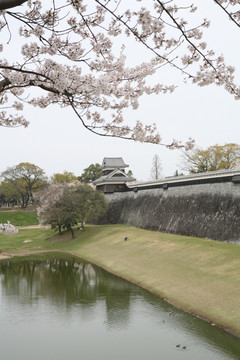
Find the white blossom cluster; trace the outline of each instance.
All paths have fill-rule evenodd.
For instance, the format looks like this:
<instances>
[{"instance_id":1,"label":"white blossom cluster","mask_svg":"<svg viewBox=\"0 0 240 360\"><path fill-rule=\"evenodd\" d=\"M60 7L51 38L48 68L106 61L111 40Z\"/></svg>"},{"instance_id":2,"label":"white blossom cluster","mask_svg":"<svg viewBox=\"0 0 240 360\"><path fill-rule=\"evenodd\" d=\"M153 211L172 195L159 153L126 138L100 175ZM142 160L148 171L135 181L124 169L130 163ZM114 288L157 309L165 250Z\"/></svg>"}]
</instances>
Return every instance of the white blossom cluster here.
<instances>
[{"instance_id":1,"label":"white blossom cluster","mask_svg":"<svg viewBox=\"0 0 240 360\"><path fill-rule=\"evenodd\" d=\"M13 235L18 233L18 229L12 225L8 220L7 223L4 224L0 223L0 233L1 233L5 235Z\"/></svg>"},{"instance_id":2,"label":"white blossom cluster","mask_svg":"<svg viewBox=\"0 0 240 360\"><path fill-rule=\"evenodd\" d=\"M138 109L140 96L146 95L172 92L176 86L162 84L156 75L158 69L168 66L177 70L187 79L200 86L214 84L222 86L239 100L240 89L234 82L234 67L225 64L224 57L216 55L204 39L204 31L211 25L208 19L191 20L196 19L197 5L186 2L183 7L175 0L164 2L159 0L155 1L141 0L130 2L119 1L117 6L115 0L73 0L52 2L32 1L28 0L20 8L0 12L0 31L7 42L1 41L0 48L2 55L0 63L0 126L28 126L28 121L18 113L23 110L24 102L43 108L55 103L63 107L70 106L86 128L95 133L105 136L120 137L144 142L161 143L161 136L157 133L157 125L147 126L138 121L133 126L124 117L124 110L129 108ZM127 65L127 56L123 44L127 36L132 38L152 55L152 60L140 63L136 60L136 65L131 67ZM240 17L239 0L215 0L214 3L223 10L236 25L240 26ZM11 32L10 38L18 37L21 44L21 52L11 61L7 56L7 48L12 45L6 33ZM173 148L181 146L190 147L194 143L190 139L185 145L174 140L168 147ZM31 89L37 89L39 94L35 97L36 91ZM11 28L12 18L15 22Z\"/></svg>"}]
</instances>

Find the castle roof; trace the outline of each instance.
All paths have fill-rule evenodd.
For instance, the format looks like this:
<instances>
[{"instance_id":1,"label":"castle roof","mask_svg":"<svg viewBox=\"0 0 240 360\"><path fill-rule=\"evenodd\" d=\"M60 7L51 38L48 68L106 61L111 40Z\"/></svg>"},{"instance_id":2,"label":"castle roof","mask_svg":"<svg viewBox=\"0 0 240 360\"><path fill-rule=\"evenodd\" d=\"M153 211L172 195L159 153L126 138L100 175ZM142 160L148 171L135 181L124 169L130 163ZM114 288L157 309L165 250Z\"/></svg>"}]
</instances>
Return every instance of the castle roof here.
<instances>
[{"instance_id":1,"label":"castle roof","mask_svg":"<svg viewBox=\"0 0 240 360\"><path fill-rule=\"evenodd\" d=\"M93 184L98 185L107 183L116 184L124 184L127 182L131 182L137 180L131 176L129 176L122 171L118 168L117 168L110 173L106 175L104 175L97 179L93 181Z\"/></svg>"},{"instance_id":2,"label":"castle roof","mask_svg":"<svg viewBox=\"0 0 240 360\"><path fill-rule=\"evenodd\" d=\"M102 169L113 169L118 168L122 169L127 167L130 165L125 164L122 158L123 157L104 157L102 164Z\"/></svg>"}]
</instances>

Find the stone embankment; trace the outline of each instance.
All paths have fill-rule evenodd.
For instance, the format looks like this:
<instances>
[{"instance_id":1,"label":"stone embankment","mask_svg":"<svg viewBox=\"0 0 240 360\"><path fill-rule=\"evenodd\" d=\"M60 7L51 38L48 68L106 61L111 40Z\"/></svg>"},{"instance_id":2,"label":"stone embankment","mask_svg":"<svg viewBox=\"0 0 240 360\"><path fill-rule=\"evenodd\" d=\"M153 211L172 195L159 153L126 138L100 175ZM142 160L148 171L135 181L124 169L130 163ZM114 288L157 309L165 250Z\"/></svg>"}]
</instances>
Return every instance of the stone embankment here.
<instances>
[{"instance_id":1,"label":"stone embankment","mask_svg":"<svg viewBox=\"0 0 240 360\"><path fill-rule=\"evenodd\" d=\"M183 235L187 235L214 239L222 241L235 242L240 242L240 183L231 176L222 178L218 176L218 178L202 179L196 181L196 178L187 182L175 182L171 181L163 183L163 181L158 185L155 183L149 184L138 184L134 187L130 188L128 192L120 193L105 194L109 201L109 210L106 216L100 220L100 223L122 223L136 226L141 228Z\"/></svg>"}]
</instances>

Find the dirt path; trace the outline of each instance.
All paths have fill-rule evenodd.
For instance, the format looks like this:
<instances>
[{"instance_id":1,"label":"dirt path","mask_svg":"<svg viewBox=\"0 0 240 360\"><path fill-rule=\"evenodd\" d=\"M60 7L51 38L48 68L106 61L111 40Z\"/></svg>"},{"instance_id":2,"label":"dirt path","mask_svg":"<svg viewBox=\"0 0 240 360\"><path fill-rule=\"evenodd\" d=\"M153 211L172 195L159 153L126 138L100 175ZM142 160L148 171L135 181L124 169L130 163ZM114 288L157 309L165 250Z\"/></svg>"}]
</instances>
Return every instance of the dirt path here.
<instances>
[{"instance_id":1,"label":"dirt path","mask_svg":"<svg viewBox=\"0 0 240 360\"><path fill-rule=\"evenodd\" d=\"M2 260L7 259L13 257L7 254L1 253L0 253L0 260Z\"/></svg>"},{"instance_id":2,"label":"dirt path","mask_svg":"<svg viewBox=\"0 0 240 360\"><path fill-rule=\"evenodd\" d=\"M29 226L17 226L17 229L39 229L41 228L50 229L50 225L31 225Z\"/></svg>"},{"instance_id":3,"label":"dirt path","mask_svg":"<svg viewBox=\"0 0 240 360\"><path fill-rule=\"evenodd\" d=\"M53 249L55 250L38 250L30 252L12 253L11 255L6 253L0 253L0 260L8 259L14 257L19 257L26 256L37 255L47 253L57 253L55 252L69 254L78 257L82 257L80 256L76 252L64 250Z\"/></svg>"}]
</instances>

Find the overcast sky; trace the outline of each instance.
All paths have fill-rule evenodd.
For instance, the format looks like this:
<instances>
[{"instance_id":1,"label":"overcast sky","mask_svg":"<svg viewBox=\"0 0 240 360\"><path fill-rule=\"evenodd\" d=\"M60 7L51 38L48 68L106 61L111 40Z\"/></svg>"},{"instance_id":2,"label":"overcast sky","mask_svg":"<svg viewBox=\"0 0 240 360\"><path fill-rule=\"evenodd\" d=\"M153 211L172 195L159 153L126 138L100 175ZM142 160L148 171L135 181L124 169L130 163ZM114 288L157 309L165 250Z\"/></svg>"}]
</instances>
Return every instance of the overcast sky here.
<instances>
[{"instance_id":1,"label":"overcast sky","mask_svg":"<svg viewBox=\"0 0 240 360\"><path fill-rule=\"evenodd\" d=\"M25 111L26 116L30 123L28 129L20 128L13 129L1 128L1 162L0 171L4 171L7 167L16 165L21 162L31 162L43 168L48 176L58 172L70 171L79 176L84 169L92 163L101 163L104 157L122 157L138 180L149 180L153 156L157 153L161 160L164 176L173 175L176 170L181 170L181 151L173 150L168 150L158 145L146 144L123 140L100 137L90 133L84 129L75 114L69 109L62 109L54 106L45 110L29 107ZM231 142L239 143L239 134L240 102L236 100L222 88L211 86L200 88L195 85L185 84L176 78L178 87L174 93L169 95L143 96L140 106L136 111L130 110L126 112L126 118L133 120L139 120L145 123L156 123L165 143L170 143L173 138L185 141L190 137L194 138L198 146L205 147L216 144L223 144ZM234 29L227 34L221 18L215 26L214 34L210 39L219 49L220 53L224 52L228 63L239 64L239 48ZM176 75L169 69L156 75L173 82ZM134 61L135 51L128 56ZM205 6L208 10L209 0Z\"/></svg>"}]
</instances>

